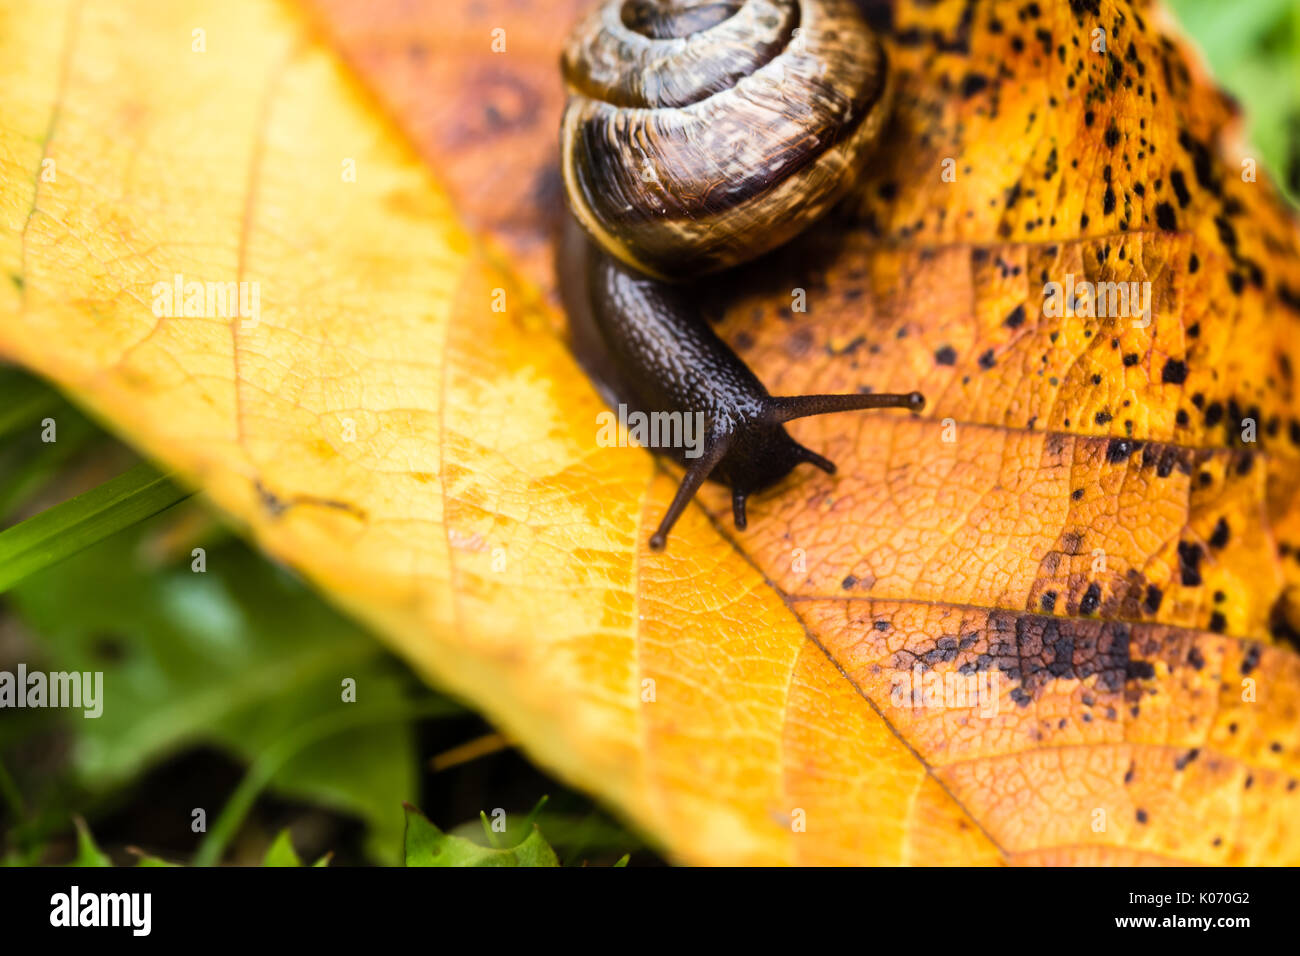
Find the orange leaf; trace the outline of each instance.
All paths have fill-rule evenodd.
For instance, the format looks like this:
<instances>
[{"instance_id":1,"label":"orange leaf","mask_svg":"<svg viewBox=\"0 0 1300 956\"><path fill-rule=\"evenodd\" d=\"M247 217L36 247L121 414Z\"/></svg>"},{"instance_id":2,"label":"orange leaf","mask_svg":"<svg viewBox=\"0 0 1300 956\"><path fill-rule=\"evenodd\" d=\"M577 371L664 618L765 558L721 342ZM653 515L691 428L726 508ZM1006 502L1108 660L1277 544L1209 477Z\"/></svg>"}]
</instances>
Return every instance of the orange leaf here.
<instances>
[{"instance_id":1,"label":"orange leaf","mask_svg":"<svg viewBox=\"0 0 1300 956\"><path fill-rule=\"evenodd\" d=\"M368 6L317 2L311 28L296 8L249 0L155 6L104 0L34 13L20 5L0 11L4 167L0 349L58 382L133 442L201 486L260 543L373 626L428 676L472 700L544 765L615 804L682 860L700 862L1300 862L1298 694L1297 624L1300 424L1292 373L1300 271L1295 223L1266 182L1240 182L1226 106L1141 4L899 3L885 19L901 93L896 122L854 205L792 247L719 281L726 336L774 392L922 389L931 400L923 419L868 413L795 423L792 433L841 465L837 478L802 472L751 504L749 532L731 531L724 491L710 488L658 555L644 545L675 484L644 452L596 448L597 399L565 349L551 296L559 42L571 19L543 3ZM1045 282L1151 282L1153 318L1046 316ZM260 282L259 318L154 314L158 291L178 274L200 282ZM332 35L420 148L420 162L323 44ZM492 27L505 27L509 53L489 53ZM808 315L789 311L794 287L807 290ZM1089 50L1100 25L1111 53Z\"/></svg>"}]
</instances>

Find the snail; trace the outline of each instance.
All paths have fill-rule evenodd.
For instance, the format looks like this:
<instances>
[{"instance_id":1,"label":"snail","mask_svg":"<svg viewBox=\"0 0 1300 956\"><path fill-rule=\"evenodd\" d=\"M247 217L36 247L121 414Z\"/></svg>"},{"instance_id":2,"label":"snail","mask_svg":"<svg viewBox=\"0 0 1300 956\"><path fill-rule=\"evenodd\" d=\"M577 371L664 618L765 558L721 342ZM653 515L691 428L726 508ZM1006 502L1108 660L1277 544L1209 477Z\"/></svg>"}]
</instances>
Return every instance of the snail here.
<instances>
[{"instance_id":1,"label":"snail","mask_svg":"<svg viewBox=\"0 0 1300 956\"><path fill-rule=\"evenodd\" d=\"M567 202L580 230L570 226L561 253L561 288L571 316L586 314L603 353L597 378L609 396L647 413L703 414L704 441L695 457L679 446L667 450L687 470L650 543L653 550L664 548L668 532L707 478L731 487L735 527L745 530L747 497L778 482L801 462L834 474L835 464L792 439L783 425L795 418L869 408L923 408L920 393L772 396L749 368L710 328L685 280L730 268L780 246L814 223L848 192L888 119L892 89L884 47L850 0L606 0L579 24L563 51L562 66L568 97L561 125L562 170Z\"/></svg>"}]
</instances>

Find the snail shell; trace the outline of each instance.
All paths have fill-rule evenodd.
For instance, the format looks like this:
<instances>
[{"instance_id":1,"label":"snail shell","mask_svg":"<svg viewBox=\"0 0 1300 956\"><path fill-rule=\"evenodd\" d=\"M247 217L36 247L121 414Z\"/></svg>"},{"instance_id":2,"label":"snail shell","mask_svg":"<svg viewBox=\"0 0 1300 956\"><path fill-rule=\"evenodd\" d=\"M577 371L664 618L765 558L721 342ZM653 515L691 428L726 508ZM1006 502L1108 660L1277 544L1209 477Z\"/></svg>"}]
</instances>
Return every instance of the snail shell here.
<instances>
[{"instance_id":1,"label":"snail shell","mask_svg":"<svg viewBox=\"0 0 1300 956\"><path fill-rule=\"evenodd\" d=\"M562 67L570 96L562 123L563 172L569 203L582 227L608 252L645 273L670 280L715 271L748 260L789 240L826 212L848 189L887 120L891 88L884 49L851 0L606 0L576 29L563 54Z\"/></svg>"}]
</instances>

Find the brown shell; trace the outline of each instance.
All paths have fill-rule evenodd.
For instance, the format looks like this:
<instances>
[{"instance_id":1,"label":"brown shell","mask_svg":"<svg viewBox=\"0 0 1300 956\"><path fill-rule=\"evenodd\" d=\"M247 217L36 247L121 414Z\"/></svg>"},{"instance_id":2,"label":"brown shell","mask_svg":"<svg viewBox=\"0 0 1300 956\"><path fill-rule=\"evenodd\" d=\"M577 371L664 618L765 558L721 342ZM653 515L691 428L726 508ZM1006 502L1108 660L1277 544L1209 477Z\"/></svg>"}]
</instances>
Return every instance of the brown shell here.
<instances>
[{"instance_id":1,"label":"brown shell","mask_svg":"<svg viewBox=\"0 0 1300 956\"><path fill-rule=\"evenodd\" d=\"M636 0L608 0L579 25L564 52L563 67L570 94L562 125L563 172L570 206L586 230L609 252L648 274L673 279L724 269L783 244L825 213L847 190L887 119L890 87L884 49L850 0L705 0L674 4L671 16L652 16L654 5ZM685 36L663 36L672 29L694 29Z\"/></svg>"}]
</instances>

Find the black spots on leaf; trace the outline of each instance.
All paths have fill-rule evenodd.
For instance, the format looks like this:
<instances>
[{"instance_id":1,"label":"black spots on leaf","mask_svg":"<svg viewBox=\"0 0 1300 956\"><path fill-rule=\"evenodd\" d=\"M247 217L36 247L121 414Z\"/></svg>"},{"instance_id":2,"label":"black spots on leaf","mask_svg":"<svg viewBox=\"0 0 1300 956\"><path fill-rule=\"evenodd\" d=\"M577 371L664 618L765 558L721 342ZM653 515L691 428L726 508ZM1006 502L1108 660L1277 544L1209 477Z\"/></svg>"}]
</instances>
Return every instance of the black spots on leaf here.
<instances>
[{"instance_id":1,"label":"black spots on leaf","mask_svg":"<svg viewBox=\"0 0 1300 956\"><path fill-rule=\"evenodd\" d=\"M1181 583L1187 587L1197 587L1203 583L1200 567L1204 552L1199 544L1192 542L1179 542L1178 549Z\"/></svg>"},{"instance_id":2,"label":"black spots on leaf","mask_svg":"<svg viewBox=\"0 0 1300 956\"><path fill-rule=\"evenodd\" d=\"M1211 631L1217 633L1221 634L1226 631L1227 623L1225 616L1219 611L1214 611L1211 616L1208 626Z\"/></svg>"},{"instance_id":3,"label":"black spots on leaf","mask_svg":"<svg viewBox=\"0 0 1300 956\"><path fill-rule=\"evenodd\" d=\"M1080 229L1086 229L1089 222L1089 218L1087 213L1082 213L1080 219Z\"/></svg>"},{"instance_id":4,"label":"black spots on leaf","mask_svg":"<svg viewBox=\"0 0 1300 956\"><path fill-rule=\"evenodd\" d=\"M996 669L1020 686L1013 689L1011 696L1020 706L1027 706L1051 682L1059 679L1085 681L1095 677L1096 690L1112 694L1122 691L1130 675L1131 625L1125 622L1055 617L1041 614L995 610L990 613L985 633L987 645L966 655L958 655L958 672L966 675ZM893 666L910 669L912 660L896 657Z\"/></svg>"},{"instance_id":5,"label":"black spots on leaf","mask_svg":"<svg viewBox=\"0 0 1300 956\"><path fill-rule=\"evenodd\" d=\"M1100 0L1070 0L1070 6L1072 10L1076 15L1081 17L1085 14L1090 14L1095 17L1100 17Z\"/></svg>"},{"instance_id":6,"label":"black spots on leaf","mask_svg":"<svg viewBox=\"0 0 1300 956\"><path fill-rule=\"evenodd\" d=\"M1018 328L1024 323L1026 315L1024 304L1020 304L1004 319L1003 325L1009 328L1014 329Z\"/></svg>"},{"instance_id":7,"label":"black spots on leaf","mask_svg":"<svg viewBox=\"0 0 1300 956\"><path fill-rule=\"evenodd\" d=\"M1264 289L1264 276L1263 271L1259 265L1253 261L1243 257L1239 257L1238 262L1247 272L1251 285L1258 289Z\"/></svg>"},{"instance_id":8,"label":"black spots on leaf","mask_svg":"<svg viewBox=\"0 0 1300 956\"><path fill-rule=\"evenodd\" d=\"M933 665L955 661L959 651L958 641L952 636L943 636L936 641L935 648L926 654L924 658L927 663Z\"/></svg>"},{"instance_id":9,"label":"black spots on leaf","mask_svg":"<svg viewBox=\"0 0 1300 956\"><path fill-rule=\"evenodd\" d=\"M1086 126L1091 127L1095 120L1095 113L1092 109L1085 111L1084 120Z\"/></svg>"},{"instance_id":10,"label":"black spots on leaf","mask_svg":"<svg viewBox=\"0 0 1300 956\"><path fill-rule=\"evenodd\" d=\"M1085 489L1079 488L1073 491L1071 496L1073 500L1078 500L1082 499L1085 493Z\"/></svg>"},{"instance_id":11,"label":"black spots on leaf","mask_svg":"<svg viewBox=\"0 0 1300 956\"><path fill-rule=\"evenodd\" d=\"M1035 30L1035 37L1042 45L1044 56L1050 57L1052 50L1052 35L1049 30L1040 27Z\"/></svg>"},{"instance_id":12,"label":"black spots on leaf","mask_svg":"<svg viewBox=\"0 0 1300 956\"><path fill-rule=\"evenodd\" d=\"M1235 272L1230 272L1227 276L1227 280L1229 284L1230 288L1234 295L1240 296L1244 288L1245 281L1243 276L1239 273Z\"/></svg>"},{"instance_id":13,"label":"black spots on leaf","mask_svg":"<svg viewBox=\"0 0 1300 956\"><path fill-rule=\"evenodd\" d=\"M1108 442L1106 453L1107 461L1111 464L1117 464L1127 461L1139 445L1128 439L1120 439L1116 438Z\"/></svg>"},{"instance_id":14,"label":"black spots on leaf","mask_svg":"<svg viewBox=\"0 0 1300 956\"><path fill-rule=\"evenodd\" d=\"M1135 813L1135 817L1138 823L1145 825L1149 819L1146 809L1138 808Z\"/></svg>"},{"instance_id":15,"label":"black spots on leaf","mask_svg":"<svg viewBox=\"0 0 1300 956\"><path fill-rule=\"evenodd\" d=\"M1145 185L1140 182L1133 183L1133 191L1140 197L1144 197L1146 192Z\"/></svg>"},{"instance_id":16,"label":"black spots on leaf","mask_svg":"<svg viewBox=\"0 0 1300 956\"><path fill-rule=\"evenodd\" d=\"M991 369L995 366L996 361L993 349L988 349L978 357L978 363L982 369L987 370Z\"/></svg>"},{"instance_id":17,"label":"black spots on leaf","mask_svg":"<svg viewBox=\"0 0 1300 956\"><path fill-rule=\"evenodd\" d=\"M1182 772L1189 765L1197 759L1199 755L1199 748L1193 748L1175 758L1174 764L1175 770Z\"/></svg>"},{"instance_id":18,"label":"black spots on leaf","mask_svg":"<svg viewBox=\"0 0 1300 956\"><path fill-rule=\"evenodd\" d=\"M848 575L842 580L841 585L842 589L849 590L857 586L858 580L855 575Z\"/></svg>"},{"instance_id":19,"label":"black spots on leaf","mask_svg":"<svg viewBox=\"0 0 1300 956\"><path fill-rule=\"evenodd\" d=\"M1185 181L1185 178L1181 170L1175 168L1170 175L1170 182L1176 197L1181 207L1185 208L1189 205L1190 199L1190 194Z\"/></svg>"},{"instance_id":20,"label":"black spots on leaf","mask_svg":"<svg viewBox=\"0 0 1300 956\"><path fill-rule=\"evenodd\" d=\"M1178 226L1176 214L1171 204L1167 202L1160 202L1156 208L1156 218L1158 227L1162 230L1168 232L1173 232L1177 230Z\"/></svg>"},{"instance_id":21,"label":"black spots on leaf","mask_svg":"<svg viewBox=\"0 0 1300 956\"><path fill-rule=\"evenodd\" d=\"M1162 382L1170 384L1181 384L1185 383L1188 373L1188 368L1185 362L1175 359L1169 359L1164 366L1162 372Z\"/></svg>"},{"instance_id":22,"label":"black spots on leaf","mask_svg":"<svg viewBox=\"0 0 1300 956\"><path fill-rule=\"evenodd\" d=\"M1189 665L1199 672L1204 668L1206 661L1199 647L1194 645L1189 649L1187 660Z\"/></svg>"},{"instance_id":23,"label":"black spots on leaf","mask_svg":"<svg viewBox=\"0 0 1300 956\"><path fill-rule=\"evenodd\" d=\"M1229 221L1223 216L1216 216L1214 220L1219 237L1224 246L1231 251L1236 251L1238 241L1235 229Z\"/></svg>"},{"instance_id":24,"label":"black spots on leaf","mask_svg":"<svg viewBox=\"0 0 1300 956\"><path fill-rule=\"evenodd\" d=\"M1225 517L1220 517L1208 542L1213 549L1220 550L1228 545L1230 538L1230 527Z\"/></svg>"},{"instance_id":25,"label":"black spots on leaf","mask_svg":"<svg viewBox=\"0 0 1300 956\"><path fill-rule=\"evenodd\" d=\"M969 99L986 89L990 82L988 78L982 74L972 72L968 74L962 79L960 89L961 94L964 99Z\"/></svg>"},{"instance_id":26,"label":"black spots on leaf","mask_svg":"<svg viewBox=\"0 0 1300 956\"><path fill-rule=\"evenodd\" d=\"M1094 581L1089 586L1080 602L1079 609L1080 614L1085 616L1090 615L1096 611L1100 604L1101 592L1100 585Z\"/></svg>"},{"instance_id":27,"label":"black spots on leaf","mask_svg":"<svg viewBox=\"0 0 1300 956\"><path fill-rule=\"evenodd\" d=\"M1205 425L1212 428L1217 425L1223 420L1224 410L1222 403L1216 401L1211 403L1206 407L1204 415Z\"/></svg>"},{"instance_id":28,"label":"black spots on leaf","mask_svg":"<svg viewBox=\"0 0 1300 956\"><path fill-rule=\"evenodd\" d=\"M1122 60L1112 52L1108 52L1107 56L1110 68L1110 73L1106 83L1111 90L1117 89L1118 85L1124 78L1124 69Z\"/></svg>"},{"instance_id":29,"label":"black spots on leaf","mask_svg":"<svg viewBox=\"0 0 1300 956\"><path fill-rule=\"evenodd\" d=\"M1110 422L1113 416L1108 412L1103 410L1096 413L1095 418L1096 425L1104 425Z\"/></svg>"},{"instance_id":30,"label":"black spots on leaf","mask_svg":"<svg viewBox=\"0 0 1300 956\"><path fill-rule=\"evenodd\" d=\"M1189 256L1188 267L1189 274L1194 274L1199 271L1200 263L1199 257L1194 252Z\"/></svg>"},{"instance_id":31,"label":"black spots on leaf","mask_svg":"<svg viewBox=\"0 0 1300 956\"><path fill-rule=\"evenodd\" d=\"M1185 129L1179 132L1178 138L1180 145L1188 154L1192 160L1194 173L1198 183L1201 187L1212 192L1217 196L1221 193L1220 186L1213 174L1213 167L1211 153L1206 145L1193 138L1189 132Z\"/></svg>"},{"instance_id":32,"label":"black spots on leaf","mask_svg":"<svg viewBox=\"0 0 1300 956\"><path fill-rule=\"evenodd\" d=\"M1021 184L1018 180L1007 189L1004 206L1008 210L1012 209L1016 204L1020 197L1022 188Z\"/></svg>"},{"instance_id":33,"label":"black spots on leaf","mask_svg":"<svg viewBox=\"0 0 1300 956\"><path fill-rule=\"evenodd\" d=\"M955 365L957 355L955 349L950 345L944 345L935 351L934 356L935 363L939 365L951 366Z\"/></svg>"},{"instance_id":34,"label":"black spots on leaf","mask_svg":"<svg viewBox=\"0 0 1300 956\"><path fill-rule=\"evenodd\" d=\"M1187 450L1175 445L1170 445L1158 443L1149 443L1143 447L1141 464L1143 468L1155 465L1157 478L1165 479L1176 469L1183 474L1190 474L1190 462ZM1126 422L1126 426L1131 423Z\"/></svg>"},{"instance_id":35,"label":"black spots on leaf","mask_svg":"<svg viewBox=\"0 0 1300 956\"><path fill-rule=\"evenodd\" d=\"M1112 186L1108 184L1105 192L1103 196L1103 213L1108 216L1115 211L1116 205L1116 195Z\"/></svg>"},{"instance_id":36,"label":"black spots on leaf","mask_svg":"<svg viewBox=\"0 0 1300 956\"><path fill-rule=\"evenodd\" d=\"M1276 290L1278 296L1282 304L1292 311L1300 314L1300 290L1293 290L1285 283L1279 283Z\"/></svg>"},{"instance_id":37,"label":"black spots on leaf","mask_svg":"<svg viewBox=\"0 0 1300 956\"><path fill-rule=\"evenodd\" d=\"M1152 679L1155 675L1155 666L1148 661L1138 660L1130 660L1126 668L1126 678L1131 680L1134 679Z\"/></svg>"},{"instance_id":38,"label":"black spots on leaf","mask_svg":"<svg viewBox=\"0 0 1300 956\"><path fill-rule=\"evenodd\" d=\"M1122 358L1122 362L1125 367L1131 367L1137 365L1139 360L1139 357L1137 353L1126 353Z\"/></svg>"},{"instance_id":39,"label":"black spots on leaf","mask_svg":"<svg viewBox=\"0 0 1300 956\"><path fill-rule=\"evenodd\" d=\"M1120 138L1120 133L1113 119L1106 130L1104 138L1107 148L1113 149L1118 145Z\"/></svg>"},{"instance_id":40,"label":"black spots on leaf","mask_svg":"<svg viewBox=\"0 0 1300 956\"><path fill-rule=\"evenodd\" d=\"M859 335L841 347L837 348L831 343L826 346L827 354L838 356L851 356L859 350L867 341L865 336ZM747 350L753 345L752 337L747 337L749 341L743 345L738 334L736 344L738 350Z\"/></svg>"},{"instance_id":41,"label":"black spots on leaf","mask_svg":"<svg viewBox=\"0 0 1300 956\"><path fill-rule=\"evenodd\" d=\"M1175 415L1175 423L1180 427L1187 427L1190 423L1190 417L1185 409L1178 409Z\"/></svg>"},{"instance_id":42,"label":"black spots on leaf","mask_svg":"<svg viewBox=\"0 0 1300 956\"><path fill-rule=\"evenodd\" d=\"M1040 607L1044 613L1053 613L1057 596L1057 591L1045 591L1040 598Z\"/></svg>"},{"instance_id":43,"label":"black spots on leaf","mask_svg":"<svg viewBox=\"0 0 1300 956\"><path fill-rule=\"evenodd\" d=\"M1261 654L1261 649L1259 644L1252 644L1248 648L1243 657L1240 669L1242 675L1247 676L1257 668Z\"/></svg>"},{"instance_id":44,"label":"black spots on leaf","mask_svg":"<svg viewBox=\"0 0 1300 956\"><path fill-rule=\"evenodd\" d=\"M873 625L876 630L883 632L889 630L890 625L887 620L876 620Z\"/></svg>"},{"instance_id":45,"label":"black spots on leaf","mask_svg":"<svg viewBox=\"0 0 1300 956\"><path fill-rule=\"evenodd\" d=\"M1300 633L1291 622L1287 614L1286 598L1284 594L1276 600L1270 610L1268 625L1270 633L1278 642L1287 644L1295 650L1300 651Z\"/></svg>"},{"instance_id":46,"label":"black spots on leaf","mask_svg":"<svg viewBox=\"0 0 1300 956\"><path fill-rule=\"evenodd\" d=\"M913 25L903 29L890 29L880 31L892 33L895 44L903 47L916 48L929 45L938 51L950 53L965 54L970 53L970 33L973 17L974 5L968 2L954 37L948 37L937 29L927 30ZM874 11L883 11L880 15L879 19L892 19L892 9L886 4L875 3L867 5L869 15ZM870 21L878 18L869 16Z\"/></svg>"},{"instance_id":47,"label":"black spots on leaf","mask_svg":"<svg viewBox=\"0 0 1300 956\"><path fill-rule=\"evenodd\" d=\"M1091 378L1092 384L1098 386L1102 384L1103 378L1100 373L1095 373Z\"/></svg>"}]
</instances>

